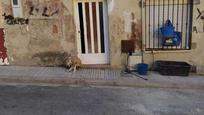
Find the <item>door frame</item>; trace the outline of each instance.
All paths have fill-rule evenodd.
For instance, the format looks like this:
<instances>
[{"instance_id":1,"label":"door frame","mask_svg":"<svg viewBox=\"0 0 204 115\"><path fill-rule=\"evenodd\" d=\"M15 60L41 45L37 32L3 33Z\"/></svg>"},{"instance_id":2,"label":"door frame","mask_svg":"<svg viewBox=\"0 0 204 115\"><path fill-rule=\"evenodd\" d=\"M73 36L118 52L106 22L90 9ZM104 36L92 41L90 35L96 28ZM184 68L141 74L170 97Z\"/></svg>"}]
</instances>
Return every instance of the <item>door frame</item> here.
<instances>
[{"instance_id":1,"label":"door frame","mask_svg":"<svg viewBox=\"0 0 204 115\"><path fill-rule=\"evenodd\" d=\"M103 64L110 64L110 46L109 31L108 14L108 7L107 0L77 0L73 0L74 6L74 10L75 26L76 26L75 28L76 32L75 30L76 39L77 49L77 54L80 59L84 56L81 55L87 55L81 53L82 51L81 46L81 42L80 27L79 20L80 22L78 15L79 17L78 12L78 6L77 8L78 2L100 2L102 1L103 3L103 14L104 18L103 16L104 22L104 35L105 51L106 53L105 54L107 57L106 61L108 62ZM94 64L93 65L96 63L89 63L90 65ZM87 54L88 55L95 55L93 54ZM94 62L95 60L93 59L92 61ZM101 60L103 60L102 58ZM85 64L87 64L86 62Z\"/></svg>"}]
</instances>

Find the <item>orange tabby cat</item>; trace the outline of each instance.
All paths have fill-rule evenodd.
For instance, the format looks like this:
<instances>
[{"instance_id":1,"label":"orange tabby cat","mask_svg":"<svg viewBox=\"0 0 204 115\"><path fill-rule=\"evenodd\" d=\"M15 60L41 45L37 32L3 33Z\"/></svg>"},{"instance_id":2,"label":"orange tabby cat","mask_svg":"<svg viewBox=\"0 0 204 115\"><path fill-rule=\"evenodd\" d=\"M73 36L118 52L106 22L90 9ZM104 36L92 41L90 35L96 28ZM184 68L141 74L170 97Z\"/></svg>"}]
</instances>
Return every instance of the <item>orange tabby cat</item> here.
<instances>
[{"instance_id":1,"label":"orange tabby cat","mask_svg":"<svg viewBox=\"0 0 204 115\"><path fill-rule=\"evenodd\" d=\"M67 68L68 66L69 70L68 69L69 72L73 71L76 72L77 68L81 67L81 63L82 65L80 58L77 57L79 56L69 56L69 57L65 64Z\"/></svg>"}]
</instances>

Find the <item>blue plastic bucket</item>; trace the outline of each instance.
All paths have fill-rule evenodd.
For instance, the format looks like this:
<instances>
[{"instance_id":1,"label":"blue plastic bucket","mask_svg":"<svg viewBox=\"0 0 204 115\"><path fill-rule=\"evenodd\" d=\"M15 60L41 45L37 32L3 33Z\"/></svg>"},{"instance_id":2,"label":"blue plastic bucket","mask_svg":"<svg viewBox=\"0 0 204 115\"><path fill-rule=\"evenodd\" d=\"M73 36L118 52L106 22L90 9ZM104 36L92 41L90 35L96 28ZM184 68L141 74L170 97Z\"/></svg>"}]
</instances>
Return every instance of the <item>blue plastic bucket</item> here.
<instances>
[{"instance_id":1,"label":"blue plastic bucket","mask_svg":"<svg viewBox=\"0 0 204 115\"><path fill-rule=\"evenodd\" d=\"M147 75L148 71L148 64L140 63L142 64L138 64L137 66L137 70L140 75Z\"/></svg>"}]
</instances>

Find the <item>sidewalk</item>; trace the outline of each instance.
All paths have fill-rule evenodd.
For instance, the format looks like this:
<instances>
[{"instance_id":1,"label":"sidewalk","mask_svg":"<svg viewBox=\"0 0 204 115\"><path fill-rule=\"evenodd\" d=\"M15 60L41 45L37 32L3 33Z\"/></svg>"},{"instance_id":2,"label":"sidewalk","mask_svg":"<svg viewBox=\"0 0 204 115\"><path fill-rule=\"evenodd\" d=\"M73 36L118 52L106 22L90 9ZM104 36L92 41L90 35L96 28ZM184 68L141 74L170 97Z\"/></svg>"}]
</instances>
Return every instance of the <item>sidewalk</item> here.
<instances>
[{"instance_id":1,"label":"sidewalk","mask_svg":"<svg viewBox=\"0 0 204 115\"><path fill-rule=\"evenodd\" d=\"M11 66L0 66L0 84L17 84L38 85L84 85L89 86L87 85L109 86L117 86L138 87L160 88L171 88L192 89L204 89L204 76L201 76L192 74L188 77L170 76L163 76L159 74L156 72L149 72L149 76L146 76L150 79L147 81L133 75L129 75L121 73L121 70L117 69L81 69L76 72L77 73L68 72L67 69L59 67L31 67Z\"/></svg>"}]
</instances>

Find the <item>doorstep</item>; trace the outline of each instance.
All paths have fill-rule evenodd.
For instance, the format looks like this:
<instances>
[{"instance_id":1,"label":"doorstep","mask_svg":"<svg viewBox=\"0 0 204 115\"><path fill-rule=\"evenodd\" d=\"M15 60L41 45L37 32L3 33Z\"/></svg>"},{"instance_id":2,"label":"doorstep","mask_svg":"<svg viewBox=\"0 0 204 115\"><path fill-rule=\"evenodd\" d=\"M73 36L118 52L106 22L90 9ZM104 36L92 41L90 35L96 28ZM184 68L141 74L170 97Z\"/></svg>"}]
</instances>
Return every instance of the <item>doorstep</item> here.
<instances>
[{"instance_id":1,"label":"doorstep","mask_svg":"<svg viewBox=\"0 0 204 115\"><path fill-rule=\"evenodd\" d=\"M4 84L13 85L20 84L25 85L23 84L30 85L45 85L62 86L66 85L67 86L72 85L93 86L91 85L98 86L119 86L132 87L155 88L163 88L196 89L200 89L204 90L204 78L203 76L191 74L189 77L169 76L163 76L159 74L156 72L149 72L148 79L147 81L133 75L127 74L122 73L120 69L87 69L83 68L78 70L74 73L72 72L68 72L67 69L59 67L35 67L13 66L0 66L0 84Z\"/></svg>"}]
</instances>

